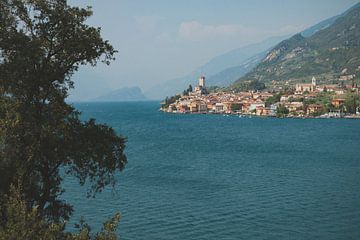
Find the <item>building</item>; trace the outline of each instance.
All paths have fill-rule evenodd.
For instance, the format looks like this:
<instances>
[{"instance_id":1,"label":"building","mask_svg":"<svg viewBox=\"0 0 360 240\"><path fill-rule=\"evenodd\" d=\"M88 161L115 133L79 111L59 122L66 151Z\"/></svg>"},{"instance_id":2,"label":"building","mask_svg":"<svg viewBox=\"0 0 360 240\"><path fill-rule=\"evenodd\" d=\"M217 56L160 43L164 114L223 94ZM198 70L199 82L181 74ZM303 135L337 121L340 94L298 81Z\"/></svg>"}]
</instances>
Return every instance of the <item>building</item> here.
<instances>
[{"instance_id":1,"label":"building","mask_svg":"<svg viewBox=\"0 0 360 240\"><path fill-rule=\"evenodd\" d=\"M216 103L215 106L215 112L223 112L224 110L224 105L221 103Z\"/></svg>"},{"instance_id":2,"label":"building","mask_svg":"<svg viewBox=\"0 0 360 240\"><path fill-rule=\"evenodd\" d=\"M275 116L275 112L272 109L263 107L264 106L257 106L256 109L255 114L258 116Z\"/></svg>"},{"instance_id":3,"label":"building","mask_svg":"<svg viewBox=\"0 0 360 240\"><path fill-rule=\"evenodd\" d=\"M316 79L313 75L312 80L312 84L315 88L317 84Z\"/></svg>"},{"instance_id":4,"label":"building","mask_svg":"<svg viewBox=\"0 0 360 240\"><path fill-rule=\"evenodd\" d=\"M251 112L256 111L257 106L258 107L262 107L265 108L265 103L261 102L258 102L250 104L249 109L248 107L248 112Z\"/></svg>"},{"instance_id":5,"label":"building","mask_svg":"<svg viewBox=\"0 0 360 240\"><path fill-rule=\"evenodd\" d=\"M330 84L326 85L322 85L317 87L317 90L320 92L335 92L341 90L337 84Z\"/></svg>"},{"instance_id":6,"label":"building","mask_svg":"<svg viewBox=\"0 0 360 240\"><path fill-rule=\"evenodd\" d=\"M205 76L201 76L199 79L198 85L196 86L195 87L193 92L198 95L206 94L207 93L206 89L205 80Z\"/></svg>"},{"instance_id":7,"label":"building","mask_svg":"<svg viewBox=\"0 0 360 240\"><path fill-rule=\"evenodd\" d=\"M198 103L198 111L201 112L206 112L207 110L207 104L205 102L201 101Z\"/></svg>"},{"instance_id":8,"label":"building","mask_svg":"<svg viewBox=\"0 0 360 240\"><path fill-rule=\"evenodd\" d=\"M177 104L176 107L176 111L180 113L184 113L189 112L190 109L189 108L186 104Z\"/></svg>"},{"instance_id":9,"label":"building","mask_svg":"<svg viewBox=\"0 0 360 240\"><path fill-rule=\"evenodd\" d=\"M354 74L350 74L352 75L343 75L339 77L339 80L342 81L348 81L353 79L357 76Z\"/></svg>"},{"instance_id":10,"label":"building","mask_svg":"<svg viewBox=\"0 0 360 240\"><path fill-rule=\"evenodd\" d=\"M199 79L199 86L203 87L204 89L205 87L205 76L201 76Z\"/></svg>"},{"instance_id":11,"label":"building","mask_svg":"<svg viewBox=\"0 0 360 240\"><path fill-rule=\"evenodd\" d=\"M191 113L198 112L198 106L197 102L191 102L189 106L190 110Z\"/></svg>"},{"instance_id":12,"label":"building","mask_svg":"<svg viewBox=\"0 0 360 240\"><path fill-rule=\"evenodd\" d=\"M319 113L320 112L324 110L322 109L324 109L322 105L316 104L310 104L309 106L308 104L307 110L307 114L310 115L315 113Z\"/></svg>"},{"instance_id":13,"label":"building","mask_svg":"<svg viewBox=\"0 0 360 240\"><path fill-rule=\"evenodd\" d=\"M337 99L333 99L331 103L332 103L332 105L338 108L339 107L344 104L345 100L346 99L340 98L335 98Z\"/></svg>"},{"instance_id":14,"label":"building","mask_svg":"<svg viewBox=\"0 0 360 240\"><path fill-rule=\"evenodd\" d=\"M296 89L295 93L298 94L302 94L306 92L314 92L316 90L317 82L315 77L313 77L311 81L311 84L296 84L295 89L296 87Z\"/></svg>"},{"instance_id":15,"label":"building","mask_svg":"<svg viewBox=\"0 0 360 240\"><path fill-rule=\"evenodd\" d=\"M312 84L296 84L296 89L295 93L298 94L302 94L306 92L314 92L315 90L315 86Z\"/></svg>"},{"instance_id":16,"label":"building","mask_svg":"<svg viewBox=\"0 0 360 240\"><path fill-rule=\"evenodd\" d=\"M303 102L291 102L289 103L285 103L285 107L290 111L288 112L296 112L303 109Z\"/></svg>"}]
</instances>

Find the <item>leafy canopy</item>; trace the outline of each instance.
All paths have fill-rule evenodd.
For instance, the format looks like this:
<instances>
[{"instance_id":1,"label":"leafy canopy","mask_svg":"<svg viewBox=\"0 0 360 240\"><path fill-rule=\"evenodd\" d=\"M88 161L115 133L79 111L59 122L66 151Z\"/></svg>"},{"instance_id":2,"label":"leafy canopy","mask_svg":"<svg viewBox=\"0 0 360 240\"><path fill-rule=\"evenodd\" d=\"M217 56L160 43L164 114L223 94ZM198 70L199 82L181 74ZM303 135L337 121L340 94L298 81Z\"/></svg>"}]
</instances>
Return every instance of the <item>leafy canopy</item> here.
<instances>
[{"instance_id":1,"label":"leafy canopy","mask_svg":"<svg viewBox=\"0 0 360 240\"><path fill-rule=\"evenodd\" d=\"M116 181L115 176L116 172L123 169L127 161L124 151L126 139L116 135L115 131L110 127L96 123L94 119L84 122L79 119L80 113L64 101L73 85L71 77L81 65L89 64L95 66L99 61L109 64L113 59L116 52L109 42L102 39L99 28L88 26L85 21L92 15L91 7L85 9L69 6L66 0L0 0L0 209L7 208L2 197L9 194L11 185L20 181L24 200L28 209L36 208L39 215L47 221L57 222L70 217L73 208L60 197L63 191L61 184L65 175L74 175L82 186L88 182L89 196L93 196L107 185L113 185ZM0 210L0 225L5 226L9 216L6 211Z\"/></svg>"}]
</instances>

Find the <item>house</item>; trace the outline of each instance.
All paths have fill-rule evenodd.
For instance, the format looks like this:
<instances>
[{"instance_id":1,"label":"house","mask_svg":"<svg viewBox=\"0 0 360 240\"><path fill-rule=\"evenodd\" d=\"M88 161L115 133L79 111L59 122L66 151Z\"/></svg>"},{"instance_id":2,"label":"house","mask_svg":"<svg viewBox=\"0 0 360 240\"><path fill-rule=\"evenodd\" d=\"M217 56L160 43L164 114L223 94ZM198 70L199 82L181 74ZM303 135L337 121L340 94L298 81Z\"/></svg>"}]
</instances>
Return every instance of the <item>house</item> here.
<instances>
[{"instance_id":1,"label":"house","mask_svg":"<svg viewBox=\"0 0 360 240\"><path fill-rule=\"evenodd\" d=\"M285 103L285 107L290 111L288 112L295 112L303 109L303 102L292 102L288 103Z\"/></svg>"},{"instance_id":2,"label":"house","mask_svg":"<svg viewBox=\"0 0 360 240\"><path fill-rule=\"evenodd\" d=\"M257 102L250 104L248 111L248 112L252 112L256 110L257 107L265 107L265 104L262 102Z\"/></svg>"},{"instance_id":3,"label":"house","mask_svg":"<svg viewBox=\"0 0 360 240\"><path fill-rule=\"evenodd\" d=\"M221 103L216 103L215 106L215 112L224 112L224 105Z\"/></svg>"},{"instance_id":4,"label":"house","mask_svg":"<svg viewBox=\"0 0 360 240\"><path fill-rule=\"evenodd\" d=\"M342 90L338 88L340 87L336 84L331 84L327 85L321 85L316 88L319 92L334 92Z\"/></svg>"},{"instance_id":5,"label":"house","mask_svg":"<svg viewBox=\"0 0 360 240\"><path fill-rule=\"evenodd\" d=\"M231 107L233 103L231 102L224 102L222 103L224 107L223 110L227 112L231 112Z\"/></svg>"},{"instance_id":6,"label":"house","mask_svg":"<svg viewBox=\"0 0 360 240\"><path fill-rule=\"evenodd\" d=\"M170 113L177 110L176 105L173 103L169 105L166 111Z\"/></svg>"},{"instance_id":7,"label":"house","mask_svg":"<svg viewBox=\"0 0 360 240\"><path fill-rule=\"evenodd\" d=\"M201 101L198 103L198 111L201 112L206 112L207 110L207 104L205 102Z\"/></svg>"},{"instance_id":8,"label":"house","mask_svg":"<svg viewBox=\"0 0 360 240\"><path fill-rule=\"evenodd\" d=\"M309 115L320 112L324 110L324 107L322 105L316 104L310 104L309 106L308 104L307 110L307 114Z\"/></svg>"},{"instance_id":9,"label":"house","mask_svg":"<svg viewBox=\"0 0 360 240\"><path fill-rule=\"evenodd\" d=\"M215 104L217 103L213 102L208 102L207 105L207 110L212 111L210 110L215 110Z\"/></svg>"},{"instance_id":10,"label":"house","mask_svg":"<svg viewBox=\"0 0 360 240\"><path fill-rule=\"evenodd\" d=\"M244 113L248 113L249 111L250 104L247 102L243 102L242 104L241 111Z\"/></svg>"},{"instance_id":11,"label":"house","mask_svg":"<svg viewBox=\"0 0 360 240\"><path fill-rule=\"evenodd\" d=\"M339 107L344 104L345 100L346 99L340 98L335 98L337 99L333 99L331 103L332 105L338 108Z\"/></svg>"},{"instance_id":12,"label":"house","mask_svg":"<svg viewBox=\"0 0 360 240\"><path fill-rule=\"evenodd\" d=\"M260 96L263 101L264 101L269 98L275 96L271 93L265 92L260 94L262 95Z\"/></svg>"},{"instance_id":13,"label":"house","mask_svg":"<svg viewBox=\"0 0 360 240\"><path fill-rule=\"evenodd\" d=\"M189 108L188 105L184 104L177 104L176 107L176 111L180 113L184 113L189 112Z\"/></svg>"},{"instance_id":14,"label":"house","mask_svg":"<svg viewBox=\"0 0 360 240\"><path fill-rule=\"evenodd\" d=\"M357 76L355 74L351 74L349 75L343 75L339 77L339 80L342 81L346 81L351 80Z\"/></svg>"},{"instance_id":15,"label":"house","mask_svg":"<svg viewBox=\"0 0 360 240\"><path fill-rule=\"evenodd\" d=\"M287 102L289 100L289 96L285 95L284 95L280 97L280 102Z\"/></svg>"},{"instance_id":16,"label":"house","mask_svg":"<svg viewBox=\"0 0 360 240\"><path fill-rule=\"evenodd\" d=\"M264 106L257 106L256 109L255 114L258 116L274 116L275 114L275 113L272 109L263 107Z\"/></svg>"},{"instance_id":17,"label":"house","mask_svg":"<svg viewBox=\"0 0 360 240\"><path fill-rule=\"evenodd\" d=\"M270 108L276 115L277 109L280 105L280 103L278 102L270 105Z\"/></svg>"}]
</instances>

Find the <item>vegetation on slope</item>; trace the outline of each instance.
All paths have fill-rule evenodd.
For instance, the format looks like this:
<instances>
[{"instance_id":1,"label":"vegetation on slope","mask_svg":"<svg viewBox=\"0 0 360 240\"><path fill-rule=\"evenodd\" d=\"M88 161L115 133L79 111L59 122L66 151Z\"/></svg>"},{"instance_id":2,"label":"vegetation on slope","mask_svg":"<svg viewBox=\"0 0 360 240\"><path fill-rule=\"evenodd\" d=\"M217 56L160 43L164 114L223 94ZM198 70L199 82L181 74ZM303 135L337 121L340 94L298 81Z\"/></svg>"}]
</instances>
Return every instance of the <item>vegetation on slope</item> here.
<instances>
[{"instance_id":1,"label":"vegetation on slope","mask_svg":"<svg viewBox=\"0 0 360 240\"><path fill-rule=\"evenodd\" d=\"M315 76L321 81L328 81L339 78L341 74L349 75L351 74L360 75L360 5L342 17L338 18L333 25L318 32L308 38L304 38L301 34L297 34L287 40L280 43L268 53L266 57L249 73L235 82L232 86L235 89L240 87L242 81L248 80L253 81L257 80L266 83L273 81L285 81L300 82L309 81L311 76Z\"/></svg>"}]
</instances>

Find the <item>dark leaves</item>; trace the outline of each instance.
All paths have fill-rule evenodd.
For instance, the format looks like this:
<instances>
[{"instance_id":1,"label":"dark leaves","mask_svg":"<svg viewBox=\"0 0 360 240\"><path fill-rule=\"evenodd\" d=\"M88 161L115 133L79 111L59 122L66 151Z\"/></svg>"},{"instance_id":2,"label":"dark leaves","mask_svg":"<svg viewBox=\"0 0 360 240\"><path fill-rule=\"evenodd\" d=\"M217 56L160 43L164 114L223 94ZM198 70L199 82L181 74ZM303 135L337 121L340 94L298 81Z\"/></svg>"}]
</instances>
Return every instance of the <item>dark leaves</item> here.
<instances>
[{"instance_id":1,"label":"dark leaves","mask_svg":"<svg viewBox=\"0 0 360 240\"><path fill-rule=\"evenodd\" d=\"M72 211L71 206L60 198L62 192L60 170L65 169L67 174L72 174L78 178L81 185L89 183L89 195L94 195L108 185L114 185L116 181L115 174L123 169L127 161L124 151L125 139L116 135L113 129L105 125L96 124L94 119L83 123L79 119L79 112L65 102L69 89L73 87L71 76L82 65L89 64L94 66L100 61L107 63L114 59L115 51L108 41L102 39L99 28L90 27L84 22L93 14L90 8L84 9L68 6L66 0L1 0L0 5L0 171L0 196L8 193L11 184L23 178L23 187L24 199L32 206L37 206L39 214L49 221L57 221L68 218Z\"/></svg>"}]
</instances>

